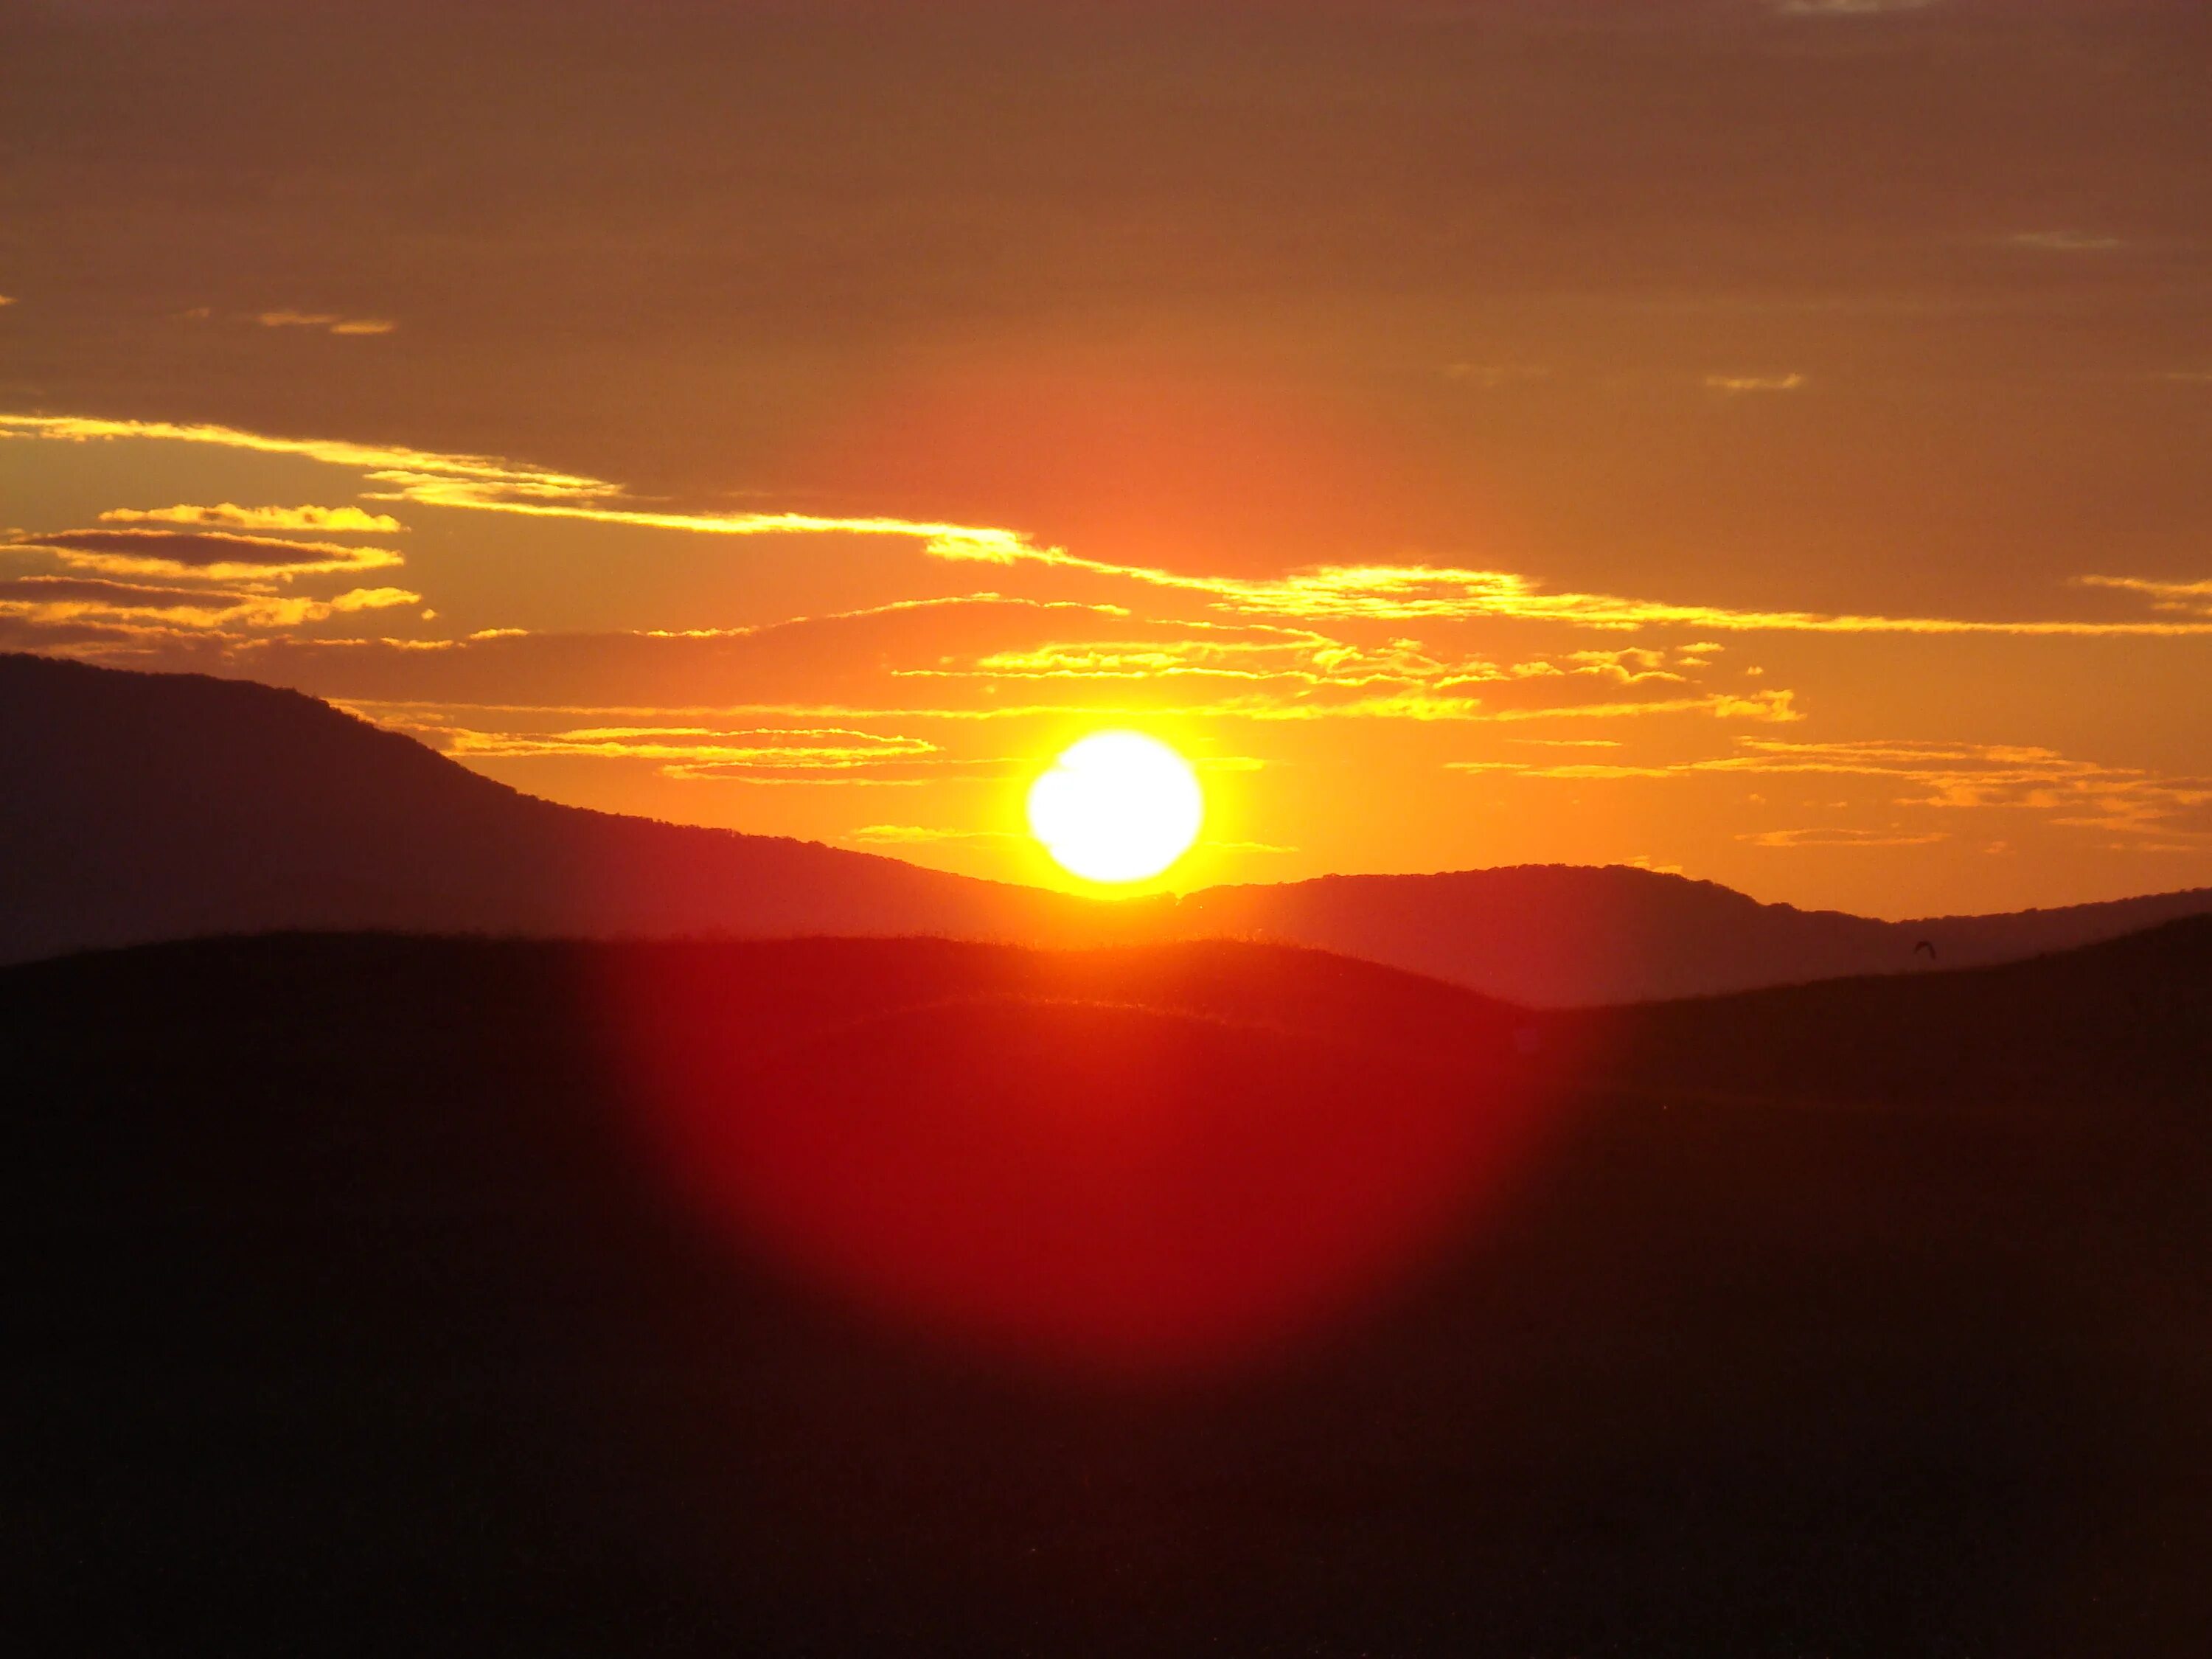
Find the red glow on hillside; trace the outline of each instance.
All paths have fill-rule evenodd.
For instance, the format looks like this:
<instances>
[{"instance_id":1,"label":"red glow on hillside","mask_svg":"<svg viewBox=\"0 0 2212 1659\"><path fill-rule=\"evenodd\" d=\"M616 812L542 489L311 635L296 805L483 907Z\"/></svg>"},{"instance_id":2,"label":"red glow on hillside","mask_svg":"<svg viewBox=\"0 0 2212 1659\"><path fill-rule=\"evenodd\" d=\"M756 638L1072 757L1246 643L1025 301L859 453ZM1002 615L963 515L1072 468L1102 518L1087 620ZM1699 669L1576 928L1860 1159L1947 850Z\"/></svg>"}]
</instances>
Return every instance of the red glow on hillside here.
<instances>
[{"instance_id":1,"label":"red glow on hillside","mask_svg":"<svg viewBox=\"0 0 2212 1659\"><path fill-rule=\"evenodd\" d=\"M775 1054L731 1036L730 998L746 994L698 954L663 952L641 959L639 976L617 991L631 1066L652 1109L651 1127L683 1187L744 1247L850 1302L939 1338L1088 1373L1142 1378L1214 1370L1272 1352L1378 1295L1446 1243L1507 1170L1530 1120L1528 1089L1510 1063L1477 1073L1399 1062L1377 1051L1190 1014L1111 1003L994 997L902 1008L800 1038Z\"/></svg>"}]
</instances>

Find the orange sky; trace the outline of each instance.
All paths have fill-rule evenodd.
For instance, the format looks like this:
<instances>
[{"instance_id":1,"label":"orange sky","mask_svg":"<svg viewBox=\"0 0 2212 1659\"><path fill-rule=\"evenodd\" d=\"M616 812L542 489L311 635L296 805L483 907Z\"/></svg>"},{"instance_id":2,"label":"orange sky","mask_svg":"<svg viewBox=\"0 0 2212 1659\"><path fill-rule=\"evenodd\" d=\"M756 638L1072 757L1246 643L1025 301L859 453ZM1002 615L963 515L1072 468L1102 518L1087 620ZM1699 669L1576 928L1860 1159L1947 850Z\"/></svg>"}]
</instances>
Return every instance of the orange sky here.
<instances>
[{"instance_id":1,"label":"orange sky","mask_svg":"<svg viewBox=\"0 0 2212 1659\"><path fill-rule=\"evenodd\" d=\"M530 791L593 805L831 841L987 875L1055 879L1019 830L1023 788L1060 744L1103 723L1154 731L1200 763L1213 817L1172 885L1527 861L1644 861L1797 902L1893 915L2004 908L2212 883L2212 14L2200 5L1881 0L1443 6L35 5L0 20L0 645L250 677L328 696Z\"/></svg>"}]
</instances>

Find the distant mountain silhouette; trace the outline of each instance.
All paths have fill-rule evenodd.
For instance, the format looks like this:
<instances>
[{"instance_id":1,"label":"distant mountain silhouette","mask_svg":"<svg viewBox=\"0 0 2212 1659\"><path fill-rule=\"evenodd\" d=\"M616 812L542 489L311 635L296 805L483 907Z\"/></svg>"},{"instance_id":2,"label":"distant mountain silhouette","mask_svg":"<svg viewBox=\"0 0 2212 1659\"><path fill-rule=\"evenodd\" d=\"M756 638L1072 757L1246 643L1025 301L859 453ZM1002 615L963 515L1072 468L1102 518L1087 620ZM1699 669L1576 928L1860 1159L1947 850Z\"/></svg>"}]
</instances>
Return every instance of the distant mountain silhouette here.
<instances>
[{"instance_id":1,"label":"distant mountain silhouette","mask_svg":"<svg viewBox=\"0 0 2212 1659\"><path fill-rule=\"evenodd\" d=\"M1333 875L1297 884L1213 888L1187 896L1176 918L1184 931L1278 939L1389 964L1535 1006L1566 1006L1712 994L1856 975L1917 972L2011 961L2119 937L2179 916L2212 912L2212 889L2010 914L1890 921L1757 901L1717 884L1630 867L1537 866L1423 875Z\"/></svg>"},{"instance_id":2,"label":"distant mountain silhouette","mask_svg":"<svg viewBox=\"0 0 2212 1659\"><path fill-rule=\"evenodd\" d=\"M2006 915L1886 921L1759 902L1717 884L1630 868L1534 866L1410 876L1342 876L1112 905L930 871L893 859L808 843L588 811L531 798L311 698L245 682L106 670L34 656L0 655L0 963L166 939L289 928L375 928L562 937L930 934L1020 942L1076 945L1121 938L1230 936L1276 940L1369 959L1533 1006L1571 1006L1718 993L1868 973L1915 972L2009 960L2118 936L2179 915L2212 911L2212 890Z\"/></svg>"},{"instance_id":3,"label":"distant mountain silhouette","mask_svg":"<svg viewBox=\"0 0 2212 1659\"><path fill-rule=\"evenodd\" d=\"M1103 908L1018 885L984 882L821 844L653 822L548 803L469 771L421 744L300 694L237 680L125 672L14 653L0 656L0 962L164 939L293 928L365 928L544 936L876 934L931 933L1026 939L1050 937Z\"/></svg>"},{"instance_id":4,"label":"distant mountain silhouette","mask_svg":"<svg viewBox=\"0 0 2212 1659\"><path fill-rule=\"evenodd\" d=\"M2212 1533L2212 1299L2209 1299L2212 922L2188 921L2078 953L2011 965L1627 1008L1535 1014L1367 963L1227 940L1060 954L925 939L576 945L337 935L188 942L0 969L0 1256L9 1315L0 1445L9 1626L38 1652L1133 1654L1863 1656L2191 1654L2202 1648ZM1419 1230L1419 1261L1253 1370L1139 1389L1022 1367L933 1337L939 1313L1109 1315L1108 1337L1219 1311L1191 1288L1234 1291L1413 1169L1401 1128L1494 1122L1503 1097L1536 1103L1535 1133ZM702 1115L665 1146L660 1064L693 1087ZM729 1175L757 1176L745 1226L716 1224Z\"/></svg>"}]
</instances>

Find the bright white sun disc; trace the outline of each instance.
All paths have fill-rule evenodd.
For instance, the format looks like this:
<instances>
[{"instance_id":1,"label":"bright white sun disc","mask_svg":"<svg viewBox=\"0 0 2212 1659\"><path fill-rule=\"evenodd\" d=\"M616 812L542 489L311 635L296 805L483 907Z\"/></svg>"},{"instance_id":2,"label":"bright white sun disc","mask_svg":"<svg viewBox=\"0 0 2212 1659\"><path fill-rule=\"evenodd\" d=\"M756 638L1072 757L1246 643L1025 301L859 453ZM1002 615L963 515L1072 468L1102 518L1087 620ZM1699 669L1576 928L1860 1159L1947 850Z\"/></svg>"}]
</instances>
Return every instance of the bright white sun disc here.
<instances>
[{"instance_id":1,"label":"bright white sun disc","mask_svg":"<svg viewBox=\"0 0 2212 1659\"><path fill-rule=\"evenodd\" d=\"M1203 820L1203 795L1190 764L1168 745L1141 733L1115 731L1096 733L1072 745L1032 785L1026 806L1031 831L1058 864L1079 878L1099 883L1132 883L1156 876L1173 864L1194 842Z\"/></svg>"}]
</instances>

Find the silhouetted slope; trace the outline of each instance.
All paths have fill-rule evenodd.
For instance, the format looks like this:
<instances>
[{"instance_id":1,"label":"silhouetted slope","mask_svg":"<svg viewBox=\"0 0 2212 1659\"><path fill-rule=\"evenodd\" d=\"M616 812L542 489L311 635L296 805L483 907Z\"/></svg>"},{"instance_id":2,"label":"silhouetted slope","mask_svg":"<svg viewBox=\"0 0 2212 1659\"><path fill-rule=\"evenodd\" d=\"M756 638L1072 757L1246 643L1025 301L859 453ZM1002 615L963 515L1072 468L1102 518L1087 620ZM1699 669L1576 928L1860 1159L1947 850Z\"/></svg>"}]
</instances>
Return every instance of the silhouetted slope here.
<instances>
[{"instance_id":1,"label":"silhouetted slope","mask_svg":"<svg viewBox=\"0 0 2212 1659\"><path fill-rule=\"evenodd\" d=\"M2212 1042L2212 917L2191 916L2121 939L2025 962L1913 978L1867 977L1669 1004L1553 1016L1542 1024L1549 1039L1604 1054L1619 1076L1639 1085L1727 1091L1751 1097L1923 1104L2004 1111L2039 1103L2134 1106L2149 1103L2192 1108L2211 1133Z\"/></svg>"},{"instance_id":2,"label":"silhouetted slope","mask_svg":"<svg viewBox=\"0 0 2212 1659\"><path fill-rule=\"evenodd\" d=\"M1536 1017L1364 963L1228 943L1060 956L923 939L577 946L375 938L276 938L163 946L1 971L0 1269L8 1274L0 1496L11 1629L51 1651L630 1652L1774 1656L2189 1654L2202 1638L2212 1437L2208 1127L2201 1099L2165 1088L2201 1061L2211 942L2202 927L1997 972L1863 982L1648 1009ZM1308 1351L1238 1377L1133 1392L1006 1370L841 1304L697 1217L651 1133L622 987L675 991L665 1036L703 1030L731 1113L777 1102L872 1133L884 1112L969 1123L978 1090L1039 1121L1101 1119L1097 1039L1172 1057L1155 1103L1251 1111L1253 1159L1267 1158L1270 1106L1354 1117L1420 1089L1480 1105L1515 1067L1543 1084L1545 1133L1412 1279ZM1977 1057L2041 1053L2037 1110L1995 1110L1971 1068L1886 1103L1887 1071L1828 1071L1855 1048L1897 1060L1935 1042Z\"/></svg>"},{"instance_id":3,"label":"silhouetted slope","mask_svg":"<svg viewBox=\"0 0 2212 1659\"><path fill-rule=\"evenodd\" d=\"M981 937L1046 938L1094 907L1030 889L981 882L820 844L656 823L570 808L529 797L463 769L407 737L383 731L304 696L239 681L109 671L29 656L0 654L0 961L167 938L298 927L366 927L550 935L938 933Z\"/></svg>"},{"instance_id":4,"label":"silhouetted slope","mask_svg":"<svg viewBox=\"0 0 2212 1659\"><path fill-rule=\"evenodd\" d=\"M428 750L295 693L198 676L135 674L22 655L0 655L0 963L118 944L264 929L369 927L567 937L932 933L1054 945L1147 935L1265 938L1366 958L1534 1006L1570 1006L1699 994L1864 973L1929 971L1919 941L1934 943L1942 968L2014 958L2103 939L2212 907L2210 890L2014 915L1893 923L1759 902L1714 884L1632 869L1534 866L1415 876L1340 876L1110 905L963 878L818 844L662 823L567 807L520 794Z\"/></svg>"},{"instance_id":5,"label":"silhouetted slope","mask_svg":"<svg viewBox=\"0 0 2212 1659\"><path fill-rule=\"evenodd\" d=\"M1269 938L1368 958L1541 1007L1618 1003L1713 994L1862 974L1920 972L2018 958L2118 937L2178 916L2212 911L2212 890L2000 915L1936 918L1896 922L1761 902L1716 884L1625 866L1529 866L1423 875L1336 875L1280 885L1214 888L1187 896L1176 913L1182 930ZM1933 962L1917 948L1923 940L1936 947Z\"/></svg>"}]
</instances>

